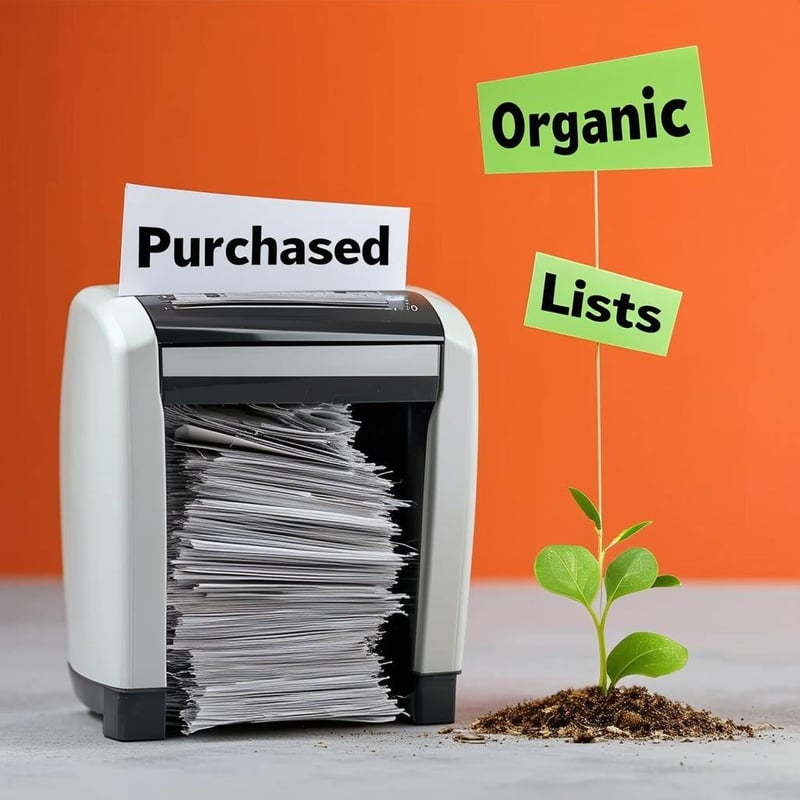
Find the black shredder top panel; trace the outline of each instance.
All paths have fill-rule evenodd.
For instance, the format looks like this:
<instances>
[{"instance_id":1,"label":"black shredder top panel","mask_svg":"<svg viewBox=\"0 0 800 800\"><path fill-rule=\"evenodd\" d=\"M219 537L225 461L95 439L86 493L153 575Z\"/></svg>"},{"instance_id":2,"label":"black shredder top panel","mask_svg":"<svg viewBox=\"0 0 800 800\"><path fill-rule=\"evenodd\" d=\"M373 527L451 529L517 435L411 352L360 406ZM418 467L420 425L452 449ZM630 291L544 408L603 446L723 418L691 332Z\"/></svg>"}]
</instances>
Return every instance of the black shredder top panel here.
<instances>
[{"instance_id":1,"label":"black shredder top panel","mask_svg":"<svg viewBox=\"0 0 800 800\"><path fill-rule=\"evenodd\" d=\"M334 292L220 294L142 296L138 298L151 318L160 346L181 346L241 345L274 342L316 343L327 342L442 342L443 330L437 314L424 296L411 290L390 292Z\"/></svg>"},{"instance_id":2,"label":"black shredder top panel","mask_svg":"<svg viewBox=\"0 0 800 800\"><path fill-rule=\"evenodd\" d=\"M137 297L151 318L162 353L162 369L164 352L198 348L241 348L263 346L292 349L307 346L421 345L439 347L445 338L439 317L424 296L412 291L386 292L327 292L166 295ZM253 374L209 373L189 374L163 371L161 385L164 403L185 404L360 402L432 402L438 397L439 374L393 375L379 371L372 374L366 364L362 373L358 365L350 375L310 374Z\"/></svg>"}]
</instances>

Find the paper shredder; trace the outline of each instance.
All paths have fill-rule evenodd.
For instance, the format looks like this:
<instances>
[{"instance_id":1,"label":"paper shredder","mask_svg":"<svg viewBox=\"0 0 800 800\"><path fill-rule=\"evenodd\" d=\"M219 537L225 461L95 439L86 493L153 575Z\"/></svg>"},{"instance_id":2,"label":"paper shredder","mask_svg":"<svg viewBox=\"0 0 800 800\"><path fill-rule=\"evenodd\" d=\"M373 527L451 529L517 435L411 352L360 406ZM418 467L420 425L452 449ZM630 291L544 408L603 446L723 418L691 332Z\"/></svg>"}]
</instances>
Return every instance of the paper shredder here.
<instances>
[{"instance_id":1,"label":"paper shredder","mask_svg":"<svg viewBox=\"0 0 800 800\"><path fill-rule=\"evenodd\" d=\"M444 724L454 719L456 679L461 667L472 543L477 459L477 350L470 324L452 304L427 290L257 295L118 296L117 286L95 286L80 291L70 307L62 381L60 433L61 517L69 670L77 698L102 717L105 736L122 740L156 739L165 737L166 672L166 507L164 407L173 404L256 404L348 403L362 424L362 447L395 475L408 502L400 520L403 539L419 553L406 580L410 599L404 620L388 626L391 682L413 723Z\"/></svg>"}]
</instances>

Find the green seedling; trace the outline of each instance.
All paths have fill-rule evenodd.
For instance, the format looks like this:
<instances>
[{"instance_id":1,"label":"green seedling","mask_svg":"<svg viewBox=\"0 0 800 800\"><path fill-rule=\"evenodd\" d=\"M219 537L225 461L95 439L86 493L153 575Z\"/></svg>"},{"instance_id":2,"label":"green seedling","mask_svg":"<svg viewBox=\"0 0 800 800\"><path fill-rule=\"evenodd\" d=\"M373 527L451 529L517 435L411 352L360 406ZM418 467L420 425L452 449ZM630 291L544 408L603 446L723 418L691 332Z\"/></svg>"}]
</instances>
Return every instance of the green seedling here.
<instances>
[{"instance_id":1,"label":"green seedling","mask_svg":"<svg viewBox=\"0 0 800 800\"><path fill-rule=\"evenodd\" d=\"M599 655L599 674L598 685L603 695L614 688L621 679L630 675L657 677L682 669L688 661L688 652L686 648L668 637L651 632L636 632L624 637L607 655L605 636L605 628L610 607L620 597L649 589L678 586L681 582L673 575L659 575L657 561L650 551L641 547L633 547L621 553L605 567L606 557L610 550L651 525L650 521L640 522L622 531L608 545L604 545L603 525L599 512L590 499L577 489L569 488L570 492L578 505L594 526L597 538L597 557L584 547L573 545L552 545L544 547L537 555L534 567L536 579L545 590L576 600L587 609L595 626Z\"/></svg>"}]
</instances>

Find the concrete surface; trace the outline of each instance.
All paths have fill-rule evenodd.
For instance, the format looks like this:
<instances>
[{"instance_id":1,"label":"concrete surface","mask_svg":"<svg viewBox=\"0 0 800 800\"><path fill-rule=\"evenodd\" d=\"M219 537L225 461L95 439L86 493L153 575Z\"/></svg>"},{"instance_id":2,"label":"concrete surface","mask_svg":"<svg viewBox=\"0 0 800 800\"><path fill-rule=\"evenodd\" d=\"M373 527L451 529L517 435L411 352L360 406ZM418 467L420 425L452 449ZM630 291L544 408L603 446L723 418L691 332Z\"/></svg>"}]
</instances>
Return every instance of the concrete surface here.
<instances>
[{"instance_id":1,"label":"concrete surface","mask_svg":"<svg viewBox=\"0 0 800 800\"><path fill-rule=\"evenodd\" d=\"M493 798L642 798L751 798L800 798L800 586L690 586L620 599L611 616L609 641L642 627L671 635L688 646L692 658L684 672L645 683L665 694L734 718L780 725L755 739L733 742L573 743L496 739L483 744L461 744L433 729L399 725L265 728L246 727L150 743L123 744L103 739L99 720L85 711L72 694L67 678L61 587L55 583L0 583L0 798L190 798L228 800L243 798ZM590 624L581 607L525 584L476 584L472 592L464 670L459 689L458 721L465 724L477 715L521 699L593 682L596 670Z\"/></svg>"}]
</instances>

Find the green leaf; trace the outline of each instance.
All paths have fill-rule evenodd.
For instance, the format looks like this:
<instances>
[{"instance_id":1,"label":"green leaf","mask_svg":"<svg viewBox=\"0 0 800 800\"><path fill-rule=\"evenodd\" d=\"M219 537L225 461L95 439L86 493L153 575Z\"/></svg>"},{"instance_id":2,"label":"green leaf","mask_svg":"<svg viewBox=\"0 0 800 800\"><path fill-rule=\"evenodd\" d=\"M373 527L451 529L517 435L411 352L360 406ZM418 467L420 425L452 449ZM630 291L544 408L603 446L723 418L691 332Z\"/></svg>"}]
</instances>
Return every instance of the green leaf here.
<instances>
[{"instance_id":1,"label":"green leaf","mask_svg":"<svg viewBox=\"0 0 800 800\"><path fill-rule=\"evenodd\" d=\"M542 549L536 557L534 568L535 575L541 586L548 591L573 599L588 607L594 599L599 589L601 577L598 561L587 549L581 546L565 545L551 545Z\"/></svg>"},{"instance_id":2,"label":"green leaf","mask_svg":"<svg viewBox=\"0 0 800 800\"><path fill-rule=\"evenodd\" d=\"M607 660L607 669L612 689L621 678L631 675L641 675L649 677L659 677L682 669L688 661L688 650L677 642L660 634L648 632L635 632L626 637L615 646L609 654Z\"/></svg>"},{"instance_id":3,"label":"green leaf","mask_svg":"<svg viewBox=\"0 0 800 800\"><path fill-rule=\"evenodd\" d=\"M589 498L579 490L569 486L569 490L576 502L585 514L593 523L596 529L600 530L602 526L600 515L597 509Z\"/></svg>"},{"instance_id":4,"label":"green leaf","mask_svg":"<svg viewBox=\"0 0 800 800\"><path fill-rule=\"evenodd\" d=\"M664 588L678 586L682 584L676 576L664 574L666 575L659 575L652 585L652 588Z\"/></svg>"},{"instance_id":5,"label":"green leaf","mask_svg":"<svg viewBox=\"0 0 800 800\"><path fill-rule=\"evenodd\" d=\"M621 596L651 588L658 576L658 567L656 559L650 551L644 548L631 548L621 554L610 563L606 571L605 580L608 605Z\"/></svg>"},{"instance_id":6,"label":"green leaf","mask_svg":"<svg viewBox=\"0 0 800 800\"><path fill-rule=\"evenodd\" d=\"M607 549L631 537L644 528L652 524L652 521L643 521L632 526L624 530L608 545Z\"/></svg>"}]
</instances>

